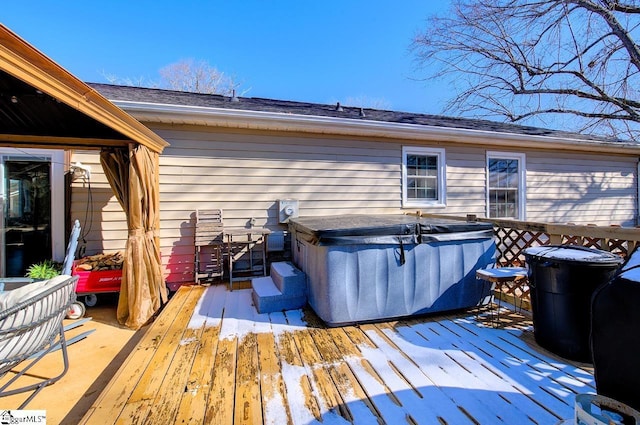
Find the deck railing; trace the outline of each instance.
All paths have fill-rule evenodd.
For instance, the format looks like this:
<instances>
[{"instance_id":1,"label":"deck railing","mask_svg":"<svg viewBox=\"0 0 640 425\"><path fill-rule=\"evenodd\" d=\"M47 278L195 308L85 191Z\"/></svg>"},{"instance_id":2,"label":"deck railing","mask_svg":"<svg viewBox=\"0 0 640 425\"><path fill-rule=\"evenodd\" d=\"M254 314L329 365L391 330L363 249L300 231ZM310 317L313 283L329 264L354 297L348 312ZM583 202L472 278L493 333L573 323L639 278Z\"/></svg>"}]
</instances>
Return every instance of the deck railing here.
<instances>
[{"instance_id":1,"label":"deck railing","mask_svg":"<svg viewBox=\"0 0 640 425\"><path fill-rule=\"evenodd\" d=\"M472 215L465 217L455 217L444 215L417 212L410 214L422 217L444 218L486 222L493 223L496 239L496 246L497 250L496 263L500 266L524 266L523 250L529 247L557 244L571 244L600 249L620 255L624 258L633 251L640 242L640 228L628 228L617 226L606 226L586 225L543 223L502 219L479 218Z\"/></svg>"}]
</instances>

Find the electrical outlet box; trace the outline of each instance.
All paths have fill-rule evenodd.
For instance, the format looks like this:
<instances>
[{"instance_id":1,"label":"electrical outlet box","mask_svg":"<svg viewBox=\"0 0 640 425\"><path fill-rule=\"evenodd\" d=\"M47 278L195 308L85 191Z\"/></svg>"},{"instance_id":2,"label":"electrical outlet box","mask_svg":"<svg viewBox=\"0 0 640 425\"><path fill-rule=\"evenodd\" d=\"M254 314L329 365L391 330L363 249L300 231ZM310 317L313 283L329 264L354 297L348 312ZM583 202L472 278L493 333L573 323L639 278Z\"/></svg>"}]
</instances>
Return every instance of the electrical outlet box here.
<instances>
[{"instance_id":1,"label":"electrical outlet box","mask_svg":"<svg viewBox=\"0 0 640 425\"><path fill-rule=\"evenodd\" d=\"M288 222L290 218L294 217L298 217L299 211L299 201L294 199L280 199L278 201L279 223L283 224Z\"/></svg>"}]
</instances>

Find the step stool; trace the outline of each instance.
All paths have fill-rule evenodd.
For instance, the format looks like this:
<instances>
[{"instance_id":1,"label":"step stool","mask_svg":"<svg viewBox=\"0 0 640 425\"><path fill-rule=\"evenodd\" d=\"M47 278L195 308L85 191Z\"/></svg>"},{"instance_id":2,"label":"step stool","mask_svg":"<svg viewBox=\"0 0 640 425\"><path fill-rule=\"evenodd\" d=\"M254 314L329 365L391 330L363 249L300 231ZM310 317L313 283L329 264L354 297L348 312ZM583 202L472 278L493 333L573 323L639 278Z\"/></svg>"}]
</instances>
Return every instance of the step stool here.
<instances>
[{"instance_id":1,"label":"step stool","mask_svg":"<svg viewBox=\"0 0 640 425\"><path fill-rule=\"evenodd\" d=\"M306 278L306 274L297 268L290 262L275 262L271 264L269 276L255 278L251 280L252 288L252 298L255 306L259 313L269 313L279 311L298 309L303 307L307 304Z\"/></svg>"}]
</instances>

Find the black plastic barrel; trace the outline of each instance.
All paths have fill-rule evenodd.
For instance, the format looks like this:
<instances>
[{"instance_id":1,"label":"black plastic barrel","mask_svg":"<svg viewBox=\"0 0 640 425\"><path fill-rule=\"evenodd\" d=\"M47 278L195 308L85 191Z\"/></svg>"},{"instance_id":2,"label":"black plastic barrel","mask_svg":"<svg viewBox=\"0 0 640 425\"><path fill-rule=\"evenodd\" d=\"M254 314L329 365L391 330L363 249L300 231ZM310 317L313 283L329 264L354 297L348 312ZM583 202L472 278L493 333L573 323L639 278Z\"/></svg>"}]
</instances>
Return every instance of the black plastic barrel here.
<instances>
[{"instance_id":1,"label":"black plastic barrel","mask_svg":"<svg viewBox=\"0 0 640 425\"><path fill-rule=\"evenodd\" d=\"M591 362L590 338L591 306L591 298L597 288L611 279L623 261L622 257L600 250L570 245L552 245L547 246L527 248L524 252L529 270L529 279L535 339L540 346L565 358L585 362Z\"/></svg>"},{"instance_id":2,"label":"black plastic barrel","mask_svg":"<svg viewBox=\"0 0 640 425\"><path fill-rule=\"evenodd\" d=\"M640 251L636 250L630 257L617 275L608 283L599 287L594 294L592 299L591 344L597 393L606 396L626 404L636 410L640 410L640 369L639 365L640 341Z\"/></svg>"}]
</instances>

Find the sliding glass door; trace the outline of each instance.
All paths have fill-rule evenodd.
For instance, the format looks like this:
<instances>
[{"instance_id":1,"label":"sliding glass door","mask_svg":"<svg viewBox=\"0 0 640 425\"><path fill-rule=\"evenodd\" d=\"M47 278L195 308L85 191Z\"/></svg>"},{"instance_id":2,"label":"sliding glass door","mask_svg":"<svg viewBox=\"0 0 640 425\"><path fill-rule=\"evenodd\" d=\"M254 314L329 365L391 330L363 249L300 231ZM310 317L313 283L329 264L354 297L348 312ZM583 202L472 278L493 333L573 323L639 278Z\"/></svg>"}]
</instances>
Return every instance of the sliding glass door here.
<instances>
[{"instance_id":1,"label":"sliding glass door","mask_svg":"<svg viewBox=\"0 0 640 425\"><path fill-rule=\"evenodd\" d=\"M60 230L64 229L63 198L64 189L61 183L62 162L63 156L59 153L47 151L25 150L16 151L7 149L2 151L0 158L0 173L2 178L1 197L3 204L3 214L0 252L2 259L2 277L17 277L24 276L28 267L34 263L51 259L61 262L60 244L64 245L64 240L60 241Z\"/></svg>"}]
</instances>

